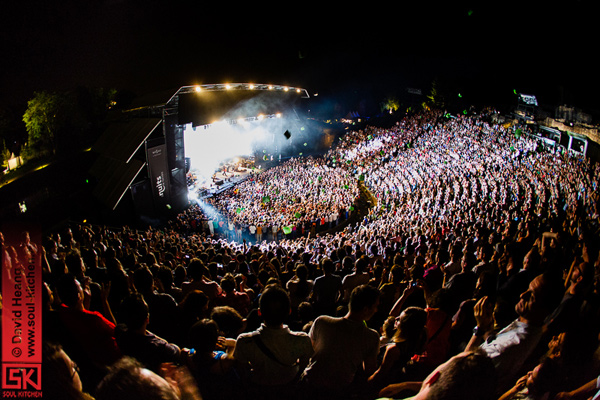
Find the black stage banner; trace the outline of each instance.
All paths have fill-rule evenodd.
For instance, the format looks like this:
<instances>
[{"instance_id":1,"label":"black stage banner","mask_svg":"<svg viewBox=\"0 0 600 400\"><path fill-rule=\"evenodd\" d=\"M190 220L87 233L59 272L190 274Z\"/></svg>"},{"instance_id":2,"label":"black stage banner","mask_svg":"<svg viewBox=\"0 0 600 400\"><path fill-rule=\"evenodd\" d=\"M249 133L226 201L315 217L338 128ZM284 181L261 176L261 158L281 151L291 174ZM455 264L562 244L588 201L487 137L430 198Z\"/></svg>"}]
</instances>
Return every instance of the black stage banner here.
<instances>
[{"instance_id":1,"label":"black stage banner","mask_svg":"<svg viewBox=\"0 0 600 400\"><path fill-rule=\"evenodd\" d=\"M170 191L169 176L167 163L166 144L155 146L147 149L147 155L149 172L155 203L157 207L168 206L170 202Z\"/></svg>"}]
</instances>

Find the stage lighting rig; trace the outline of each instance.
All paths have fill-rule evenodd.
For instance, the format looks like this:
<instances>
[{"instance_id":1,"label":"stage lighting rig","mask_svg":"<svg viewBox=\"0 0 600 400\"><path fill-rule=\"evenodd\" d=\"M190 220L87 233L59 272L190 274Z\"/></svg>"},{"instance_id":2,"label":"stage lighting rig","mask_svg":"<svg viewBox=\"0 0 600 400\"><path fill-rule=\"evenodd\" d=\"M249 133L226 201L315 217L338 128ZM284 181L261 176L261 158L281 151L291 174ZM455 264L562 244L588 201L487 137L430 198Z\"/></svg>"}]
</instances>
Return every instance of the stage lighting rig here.
<instances>
[{"instance_id":1,"label":"stage lighting rig","mask_svg":"<svg viewBox=\"0 0 600 400\"><path fill-rule=\"evenodd\" d=\"M199 84L180 87L169 99L162 107L165 116L178 115L180 99L180 95L195 94L201 96L209 92L255 92L266 91L285 94L285 96L292 95L305 99L311 98L307 90L302 88L283 85L248 83L225 83L221 84Z\"/></svg>"},{"instance_id":2,"label":"stage lighting rig","mask_svg":"<svg viewBox=\"0 0 600 400\"><path fill-rule=\"evenodd\" d=\"M308 98L310 97L307 90L302 88L292 87L284 85L263 84L247 83L226 83L222 84L202 84L186 86L182 87L172 96L170 102L176 95L195 92L225 91L226 90L260 90L281 91L286 92L293 91L302 95L303 98Z\"/></svg>"}]
</instances>

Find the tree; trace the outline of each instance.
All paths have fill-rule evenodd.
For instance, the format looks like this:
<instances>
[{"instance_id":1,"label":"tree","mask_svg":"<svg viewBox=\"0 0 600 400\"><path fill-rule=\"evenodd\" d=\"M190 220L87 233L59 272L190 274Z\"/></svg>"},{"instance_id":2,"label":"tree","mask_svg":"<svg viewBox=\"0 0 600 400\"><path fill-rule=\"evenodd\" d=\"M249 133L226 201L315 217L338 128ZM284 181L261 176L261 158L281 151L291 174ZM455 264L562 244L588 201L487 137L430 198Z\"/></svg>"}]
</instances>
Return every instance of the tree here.
<instances>
[{"instance_id":1,"label":"tree","mask_svg":"<svg viewBox=\"0 0 600 400\"><path fill-rule=\"evenodd\" d=\"M13 153L17 158L20 154L21 145L26 141L26 133L20 119L20 115L23 111L18 111L12 107L0 108L0 165L3 165L10 157Z\"/></svg>"},{"instance_id":2,"label":"tree","mask_svg":"<svg viewBox=\"0 0 600 400\"><path fill-rule=\"evenodd\" d=\"M425 110L438 109L443 109L445 106L445 100L443 96L438 89L438 84L437 80L433 80L430 93L426 96L427 100L423 102L422 106Z\"/></svg>"},{"instance_id":3,"label":"tree","mask_svg":"<svg viewBox=\"0 0 600 400\"><path fill-rule=\"evenodd\" d=\"M400 107L400 103L397 98L391 97L389 98L388 98L382 103L381 107L383 111L387 111L391 114L397 111Z\"/></svg>"},{"instance_id":4,"label":"tree","mask_svg":"<svg viewBox=\"0 0 600 400\"><path fill-rule=\"evenodd\" d=\"M3 109L0 109L0 167L4 165L4 163L10 155L5 145L6 141L5 133L8 129L9 125L9 121L8 117Z\"/></svg>"},{"instance_id":5,"label":"tree","mask_svg":"<svg viewBox=\"0 0 600 400\"><path fill-rule=\"evenodd\" d=\"M68 115L68 105L67 96L57 93L43 92L35 92L33 98L27 102L28 106L23 116L23 121L25 124L28 135L28 146L41 152L50 151L55 155L58 147L57 142L61 130L66 126Z\"/></svg>"}]
</instances>

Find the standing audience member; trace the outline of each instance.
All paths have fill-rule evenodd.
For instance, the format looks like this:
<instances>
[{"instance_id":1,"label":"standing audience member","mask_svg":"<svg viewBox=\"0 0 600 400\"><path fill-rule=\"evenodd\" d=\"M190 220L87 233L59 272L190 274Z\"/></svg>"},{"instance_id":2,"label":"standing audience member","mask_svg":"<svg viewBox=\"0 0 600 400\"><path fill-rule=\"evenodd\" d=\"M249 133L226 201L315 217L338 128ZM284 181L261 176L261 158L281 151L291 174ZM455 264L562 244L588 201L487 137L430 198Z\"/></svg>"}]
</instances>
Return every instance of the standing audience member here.
<instances>
[{"instance_id":1,"label":"standing audience member","mask_svg":"<svg viewBox=\"0 0 600 400\"><path fill-rule=\"evenodd\" d=\"M143 266L134 271L133 276L133 281L136 289L141 294L149 309L152 318L148 326L148 329L158 335L170 341L177 340L177 333L175 329L177 325L177 318L178 305L172 296L168 294L159 292L154 285L155 279L149 267Z\"/></svg>"},{"instance_id":2,"label":"standing audience member","mask_svg":"<svg viewBox=\"0 0 600 400\"><path fill-rule=\"evenodd\" d=\"M175 341L179 346L189 347L188 341L188 333L190 328L197 322L208 317L208 298L201 290L193 290L186 295L178 305L177 338Z\"/></svg>"},{"instance_id":3,"label":"standing audience member","mask_svg":"<svg viewBox=\"0 0 600 400\"><path fill-rule=\"evenodd\" d=\"M248 384L248 391L253 399L269 399L294 398L298 393L297 384L301 375L313 354L313 348L310 337L305 333L291 331L284 323L289 319L291 311L291 305L288 293L278 285L271 285L266 288L260 296L259 305L259 311L263 321L261 327L255 331L241 334L237 339L234 356L244 371Z\"/></svg>"},{"instance_id":4,"label":"standing audience member","mask_svg":"<svg viewBox=\"0 0 600 400\"><path fill-rule=\"evenodd\" d=\"M342 281L343 301L346 305L349 301L350 296L354 288L361 285L368 284L371 278L367 270L369 266L367 257L363 255L355 261L354 270L353 272L345 276Z\"/></svg>"},{"instance_id":5,"label":"standing audience member","mask_svg":"<svg viewBox=\"0 0 600 400\"><path fill-rule=\"evenodd\" d=\"M144 367L153 371L159 374L160 366L164 363L181 363L187 355L187 350L181 350L175 343L170 343L147 330L151 316L149 312L149 308L144 300L143 296L137 293L133 293L125 299L124 299L119 310L120 319L121 323L116 326L115 333L116 341L123 354L134 358L140 362Z\"/></svg>"},{"instance_id":6,"label":"standing audience member","mask_svg":"<svg viewBox=\"0 0 600 400\"><path fill-rule=\"evenodd\" d=\"M326 315L335 316L338 303L341 297L342 291L342 278L338 275L334 274L335 268L333 261L329 258L323 258L320 263L323 275L317 277L314 281L313 287L310 296L310 300L314 306L317 315Z\"/></svg>"},{"instance_id":7,"label":"standing audience member","mask_svg":"<svg viewBox=\"0 0 600 400\"><path fill-rule=\"evenodd\" d=\"M187 366L196 380L203 400L224 400L239 397L241 393L241 383L235 368L235 362L233 358L234 340L225 338L219 335L218 327L215 321L208 319L203 319L192 326L189 332L189 343L194 349L190 351L191 357L187 357Z\"/></svg>"},{"instance_id":8,"label":"standing audience member","mask_svg":"<svg viewBox=\"0 0 600 400\"><path fill-rule=\"evenodd\" d=\"M346 398L352 393L356 394L365 393L367 377L373 374L377 367L377 357L379 349L379 335L377 331L367 327L366 322L374 315L377 310L380 294L377 288L367 285L360 285L354 289L350 297L348 313L343 317L334 317L323 315L317 318L312 325L309 335L312 340L315 353L305 371L303 378L311 397L318 398L336 399Z\"/></svg>"},{"instance_id":9,"label":"standing audience member","mask_svg":"<svg viewBox=\"0 0 600 400\"><path fill-rule=\"evenodd\" d=\"M251 300L249 296L246 292L237 290L237 281L232 273L226 273L224 277L221 280L220 285L222 290L221 294L216 297L214 302L215 306L230 306L240 313L244 317L248 315L251 305Z\"/></svg>"},{"instance_id":10,"label":"standing audience member","mask_svg":"<svg viewBox=\"0 0 600 400\"><path fill-rule=\"evenodd\" d=\"M286 288L289 293L292 311L292 315L296 316L300 303L307 301L312 291L314 284L312 280L308 279L309 270L304 264L298 264L295 269L295 275L286 284Z\"/></svg>"},{"instance_id":11,"label":"standing audience member","mask_svg":"<svg viewBox=\"0 0 600 400\"><path fill-rule=\"evenodd\" d=\"M58 297L62 303L56 310L58 323L56 331L50 333L51 337L48 339L53 339L60 343L63 347L81 368L84 387L88 391L97 384L106 371L106 369L121 357L121 352L116 342L115 335L115 325L98 312L89 311L84 308L84 289L74 275L65 274L57 284Z\"/></svg>"},{"instance_id":12,"label":"standing audience member","mask_svg":"<svg viewBox=\"0 0 600 400\"><path fill-rule=\"evenodd\" d=\"M192 258L187 267L187 276L190 281L183 282L181 286L184 297L189 291L196 290L200 290L206 294L209 298L209 309L213 308L215 299L220 295L222 290L218 283L212 280L208 277L209 271L204 264L199 258Z\"/></svg>"}]
</instances>

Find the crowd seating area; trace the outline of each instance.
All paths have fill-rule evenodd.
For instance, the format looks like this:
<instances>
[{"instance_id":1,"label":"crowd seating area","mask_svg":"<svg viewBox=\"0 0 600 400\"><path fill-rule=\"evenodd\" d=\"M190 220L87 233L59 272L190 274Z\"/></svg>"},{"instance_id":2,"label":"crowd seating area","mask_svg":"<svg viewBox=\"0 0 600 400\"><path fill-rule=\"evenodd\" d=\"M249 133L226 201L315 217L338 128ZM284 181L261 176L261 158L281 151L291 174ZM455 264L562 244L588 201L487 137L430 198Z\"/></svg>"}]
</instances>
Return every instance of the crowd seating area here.
<instances>
[{"instance_id":1,"label":"crowd seating area","mask_svg":"<svg viewBox=\"0 0 600 400\"><path fill-rule=\"evenodd\" d=\"M347 133L324 156L292 159L188 208L164 227L144 230L77 224L44 234L43 245L4 250L6 258L18 263L22 252L42 252L44 275L44 397L66 399L296 399L376 399L381 397L431 399L553 399L594 393L600 371L597 354L600 325L600 209L598 189L600 166L587 159L542 148L526 127L494 124L495 109L448 118L439 110L409 115L392 128L369 127ZM358 213L360 199L371 206Z\"/></svg>"}]
</instances>

